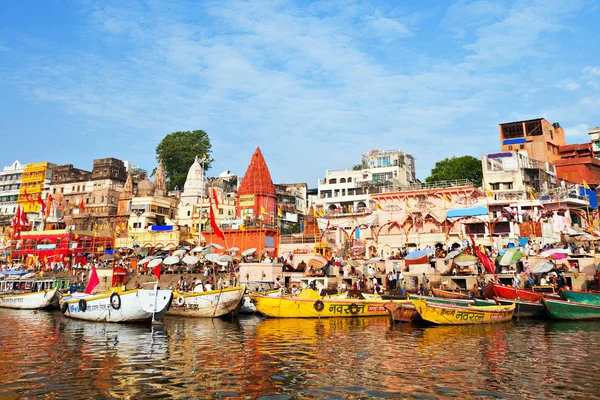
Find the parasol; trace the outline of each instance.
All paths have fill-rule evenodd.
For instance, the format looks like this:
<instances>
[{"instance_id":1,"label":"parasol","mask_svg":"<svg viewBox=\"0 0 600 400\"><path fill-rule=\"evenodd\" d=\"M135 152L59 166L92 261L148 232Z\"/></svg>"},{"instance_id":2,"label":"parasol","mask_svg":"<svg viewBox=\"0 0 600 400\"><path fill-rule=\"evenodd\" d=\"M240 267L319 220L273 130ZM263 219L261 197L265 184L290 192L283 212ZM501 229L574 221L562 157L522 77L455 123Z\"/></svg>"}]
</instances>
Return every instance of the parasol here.
<instances>
[{"instance_id":1,"label":"parasol","mask_svg":"<svg viewBox=\"0 0 600 400\"><path fill-rule=\"evenodd\" d=\"M461 267L467 267L473 265L477 262L478 258L475 256L467 254L462 254L455 258L454 259L454 263Z\"/></svg>"},{"instance_id":2,"label":"parasol","mask_svg":"<svg viewBox=\"0 0 600 400\"><path fill-rule=\"evenodd\" d=\"M171 265L176 264L180 261L178 256L169 256L164 259L163 262L166 265Z\"/></svg>"},{"instance_id":3,"label":"parasol","mask_svg":"<svg viewBox=\"0 0 600 400\"><path fill-rule=\"evenodd\" d=\"M186 252L185 250L181 249L175 251L171 254L174 256L183 256Z\"/></svg>"},{"instance_id":4,"label":"parasol","mask_svg":"<svg viewBox=\"0 0 600 400\"><path fill-rule=\"evenodd\" d=\"M381 257L373 257L375 258L371 258L367 260L365 260L365 264L366 263L368 264L377 262L385 260Z\"/></svg>"},{"instance_id":5,"label":"parasol","mask_svg":"<svg viewBox=\"0 0 600 400\"><path fill-rule=\"evenodd\" d=\"M136 264L144 264L149 262L157 258L153 256L149 256L147 257L142 259Z\"/></svg>"},{"instance_id":6,"label":"parasol","mask_svg":"<svg viewBox=\"0 0 600 400\"><path fill-rule=\"evenodd\" d=\"M453 250L449 252L448 253L444 258L444 260L449 260L454 258L459 255L460 255L460 251L454 250Z\"/></svg>"},{"instance_id":7,"label":"parasol","mask_svg":"<svg viewBox=\"0 0 600 400\"><path fill-rule=\"evenodd\" d=\"M255 248L251 248L244 250L241 254L244 256L248 256L253 254L255 253L257 249Z\"/></svg>"},{"instance_id":8,"label":"parasol","mask_svg":"<svg viewBox=\"0 0 600 400\"><path fill-rule=\"evenodd\" d=\"M205 248L201 246L198 246L194 247L191 251L190 249L190 253L195 253L202 252L204 249Z\"/></svg>"},{"instance_id":9,"label":"parasol","mask_svg":"<svg viewBox=\"0 0 600 400\"><path fill-rule=\"evenodd\" d=\"M224 249L224 246L214 243L210 243L206 246L210 246L218 249Z\"/></svg>"},{"instance_id":10,"label":"parasol","mask_svg":"<svg viewBox=\"0 0 600 400\"><path fill-rule=\"evenodd\" d=\"M228 249L227 248L227 252L236 252L240 250L240 248L236 247L232 247Z\"/></svg>"},{"instance_id":11,"label":"parasol","mask_svg":"<svg viewBox=\"0 0 600 400\"><path fill-rule=\"evenodd\" d=\"M539 274L548 272L555 268L555 264L550 261L546 261L536 264L531 270L531 272L535 274Z\"/></svg>"},{"instance_id":12,"label":"parasol","mask_svg":"<svg viewBox=\"0 0 600 400\"><path fill-rule=\"evenodd\" d=\"M271 247L267 247L263 249L262 249L261 253L262 251L262 253L275 251L275 249Z\"/></svg>"},{"instance_id":13,"label":"parasol","mask_svg":"<svg viewBox=\"0 0 600 400\"><path fill-rule=\"evenodd\" d=\"M230 255L221 255L218 259L218 261L223 262L229 262L233 261L233 257Z\"/></svg>"},{"instance_id":14,"label":"parasol","mask_svg":"<svg viewBox=\"0 0 600 400\"><path fill-rule=\"evenodd\" d=\"M199 262L199 260L197 257L188 255L188 256L183 257L182 261L187 264L189 265L193 265Z\"/></svg>"},{"instance_id":15,"label":"parasol","mask_svg":"<svg viewBox=\"0 0 600 400\"><path fill-rule=\"evenodd\" d=\"M176 246L173 244L169 244L163 249L167 250L171 250L175 248Z\"/></svg>"},{"instance_id":16,"label":"parasol","mask_svg":"<svg viewBox=\"0 0 600 400\"><path fill-rule=\"evenodd\" d=\"M324 257L320 256L317 256L310 260L309 259L308 265L316 269L319 269L323 267L327 262L327 261Z\"/></svg>"},{"instance_id":17,"label":"parasol","mask_svg":"<svg viewBox=\"0 0 600 400\"><path fill-rule=\"evenodd\" d=\"M209 254L205 255L205 259L212 262L217 262L221 256L221 255L214 253Z\"/></svg>"},{"instance_id":18,"label":"parasol","mask_svg":"<svg viewBox=\"0 0 600 400\"><path fill-rule=\"evenodd\" d=\"M148 268L153 268L157 266L162 264L163 260L159 258L154 258L156 259L151 260L148 265Z\"/></svg>"},{"instance_id":19,"label":"parasol","mask_svg":"<svg viewBox=\"0 0 600 400\"><path fill-rule=\"evenodd\" d=\"M412 259L416 259L424 256L429 254L433 252L433 249L423 249L425 250L420 250L414 251L406 255L404 258L408 260Z\"/></svg>"},{"instance_id":20,"label":"parasol","mask_svg":"<svg viewBox=\"0 0 600 400\"><path fill-rule=\"evenodd\" d=\"M500 259L499 264L499 265L503 266L507 266L510 265L513 257L517 252L518 248L514 247L511 247L506 250Z\"/></svg>"}]
</instances>

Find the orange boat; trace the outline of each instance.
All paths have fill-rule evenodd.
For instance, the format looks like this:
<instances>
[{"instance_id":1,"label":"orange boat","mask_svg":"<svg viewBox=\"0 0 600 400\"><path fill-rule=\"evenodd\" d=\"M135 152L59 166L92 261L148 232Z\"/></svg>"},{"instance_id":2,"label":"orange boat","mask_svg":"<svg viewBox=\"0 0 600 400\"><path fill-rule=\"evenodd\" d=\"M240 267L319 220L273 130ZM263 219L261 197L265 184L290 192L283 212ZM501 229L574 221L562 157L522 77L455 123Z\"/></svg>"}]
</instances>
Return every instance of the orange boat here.
<instances>
[{"instance_id":1,"label":"orange boat","mask_svg":"<svg viewBox=\"0 0 600 400\"><path fill-rule=\"evenodd\" d=\"M465 294L461 292L449 291L431 287L431 289L433 293L434 297L438 297L452 299L470 299L469 295Z\"/></svg>"}]
</instances>

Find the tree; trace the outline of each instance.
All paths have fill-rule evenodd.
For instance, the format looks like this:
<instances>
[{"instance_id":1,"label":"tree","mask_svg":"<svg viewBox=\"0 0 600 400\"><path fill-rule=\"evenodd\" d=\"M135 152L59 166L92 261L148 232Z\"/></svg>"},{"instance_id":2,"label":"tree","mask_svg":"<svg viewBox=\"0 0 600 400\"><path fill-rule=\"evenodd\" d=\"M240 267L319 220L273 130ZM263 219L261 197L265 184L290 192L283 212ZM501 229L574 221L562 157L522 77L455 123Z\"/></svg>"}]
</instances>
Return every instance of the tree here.
<instances>
[{"instance_id":1,"label":"tree","mask_svg":"<svg viewBox=\"0 0 600 400\"><path fill-rule=\"evenodd\" d=\"M473 182L477 186L481 185L483 176L481 160L467 155L468 156L446 158L437 162L431 172L430 176L425 179L428 184L436 181L442 181L463 179L467 179Z\"/></svg>"},{"instance_id":2,"label":"tree","mask_svg":"<svg viewBox=\"0 0 600 400\"><path fill-rule=\"evenodd\" d=\"M161 141L156 148L157 160L162 160L167 180L167 189L172 190L176 188L182 189L186 180L188 171L196 158L209 157L211 148L210 140L207 133L202 130L196 130L192 131L179 131L168 134ZM204 165L207 170L210 166L210 161L207 161Z\"/></svg>"},{"instance_id":3,"label":"tree","mask_svg":"<svg viewBox=\"0 0 600 400\"><path fill-rule=\"evenodd\" d=\"M361 170L363 169L363 165L361 164L357 164L355 165L354 165L352 169L355 171L357 170Z\"/></svg>"}]
</instances>

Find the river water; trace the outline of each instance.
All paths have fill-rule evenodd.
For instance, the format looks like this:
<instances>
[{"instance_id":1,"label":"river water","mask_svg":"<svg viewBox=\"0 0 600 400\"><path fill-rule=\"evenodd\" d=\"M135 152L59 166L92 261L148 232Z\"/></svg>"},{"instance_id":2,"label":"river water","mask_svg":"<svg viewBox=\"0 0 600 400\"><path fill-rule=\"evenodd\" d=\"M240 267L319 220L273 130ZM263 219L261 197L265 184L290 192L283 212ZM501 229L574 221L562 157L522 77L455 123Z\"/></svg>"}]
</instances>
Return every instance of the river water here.
<instances>
[{"instance_id":1,"label":"river water","mask_svg":"<svg viewBox=\"0 0 600 400\"><path fill-rule=\"evenodd\" d=\"M0 398L26 398L38 396L42 398L221 398L260 399L475 398L564 398L585 399L600 398L600 322L556 322L522 321L490 326L439 327L431 326L391 325L388 318L338 319L268 319L252 316L229 320L193 319L166 317L160 325L124 325L86 322L67 319L58 312L41 312L0 309Z\"/></svg>"}]
</instances>

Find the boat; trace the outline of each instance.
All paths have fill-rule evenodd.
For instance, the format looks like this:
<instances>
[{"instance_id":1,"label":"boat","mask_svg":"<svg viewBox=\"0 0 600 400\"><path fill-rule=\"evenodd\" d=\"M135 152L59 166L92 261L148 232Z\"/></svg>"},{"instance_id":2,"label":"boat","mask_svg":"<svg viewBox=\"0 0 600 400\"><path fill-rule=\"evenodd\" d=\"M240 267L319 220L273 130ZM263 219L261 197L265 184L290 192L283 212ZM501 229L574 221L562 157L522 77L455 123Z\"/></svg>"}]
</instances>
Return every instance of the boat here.
<instances>
[{"instance_id":1,"label":"boat","mask_svg":"<svg viewBox=\"0 0 600 400\"><path fill-rule=\"evenodd\" d=\"M593 305L589 304L572 302L563 300L543 299L542 302L551 318L562 320L577 320L600 319L600 305Z\"/></svg>"},{"instance_id":2,"label":"boat","mask_svg":"<svg viewBox=\"0 0 600 400\"><path fill-rule=\"evenodd\" d=\"M363 299L348 297L342 297L338 295L328 296L322 296L318 291L308 288L303 290L296 296L271 297L255 294L249 295L259 312L269 317L290 318L313 318L336 317L354 317L387 316L389 311L385 308L385 304L390 302L380 298L372 299Z\"/></svg>"},{"instance_id":3,"label":"boat","mask_svg":"<svg viewBox=\"0 0 600 400\"><path fill-rule=\"evenodd\" d=\"M414 305L410 300L399 300L395 301L390 301L384 305L394 322L399 323L408 323L417 322L422 320Z\"/></svg>"},{"instance_id":4,"label":"boat","mask_svg":"<svg viewBox=\"0 0 600 400\"><path fill-rule=\"evenodd\" d=\"M0 281L0 307L4 308L23 309L44 309L49 308L57 301L59 292L54 279L16 278L7 278Z\"/></svg>"},{"instance_id":5,"label":"boat","mask_svg":"<svg viewBox=\"0 0 600 400\"><path fill-rule=\"evenodd\" d=\"M432 287L431 289L433 293L434 297L446 298L451 299L470 299L469 295L461 292L457 292L444 290L438 288L434 288Z\"/></svg>"},{"instance_id":6,"label":"boat","mask_svg":"<svg viewBox=\"0 0 600 400\"><path fill-rule=\"evenodd\" d=\"M167 314L167 315L211 318L220 317L232 313L236 313L242 305L245 290L245 286L238 286L229 288L219 289L201 292L175 292L173 303Z\"/></svg>"},{"instance_id":7,"label":"boat","mask_svg":"<svg viewBox=\"0 0 600 400\"><path fill-rule=\"evenodd\" d=\"M66 317L97 322L149 322L153 319L158 320L166 313L172 301L173 295L172 290L162 289L136 289L123 291L113 287L111 291L94 294L89 294L76 292L63 297L60 301L60 310Z\"/></svg>"},{"instance_id":8,"label":"boat","mask_svg":"<svg viewBox=\"0 0 600 400\"><path fill-rule=\"evenodd\" d=\"M579 291L561 290L560 295L563 299L568 301L587 304L600 306L600 292L585 292Z\"/></svg>"},{"instance_id":9,"label":"boat","mask_svg":"<svg viewBox=\"0 0 600 400\"><path fill-rule=\"evenodd\" d=\"M487 324L503 322L511 320L514 312L515 306L514 304L506 306L501 305L493 306L462 306L429 302L422 300L413 300L413 304L423 320L436 324L445 325Z\"/></svg>"},{"instance_id":10,"label":"boat","mask_svg":"<svg viewBox=\"0 0 600 400\"><path fill-rule=\"evenodd\" d=\"M469 299L455 298L433 297L427 296L413 295L411 294L409 298L412 300L423 300L431 302L439 303L444 304L451 304L455 305L468 306L475 305L474 300Z\"/></svg>"},{"instance_id":11,"label":"boat","mask_svg":"<svg viewBox=\"0 0 600 400\"><path fill-rule=\"evenodd\" d=\"M484 296L491 299L495 297L512 300L521 300L531 302L541 302L542 299L546 298L561 299L557 294L544 292L536 292L532 290L517 288L493 282L491 282L484 286L483 291Z\"/></svg>"},{"instance_id":12,"label":"boat","mask_svg":"<svg viewBox=\"0 0 600 400\"><path fill-rule=\"evenodd\" d=\"M526 318L545 319L549 317L544 306L541 302L532 302L514 299L510 299L496 298L495 300L501 305L506 305L515 304L515 311L513 315L514 318ZM475 299L475 304L479 306L497 304L489 300Z\"/></svg>"}]
</instances>

